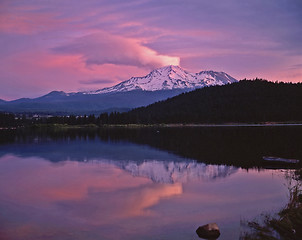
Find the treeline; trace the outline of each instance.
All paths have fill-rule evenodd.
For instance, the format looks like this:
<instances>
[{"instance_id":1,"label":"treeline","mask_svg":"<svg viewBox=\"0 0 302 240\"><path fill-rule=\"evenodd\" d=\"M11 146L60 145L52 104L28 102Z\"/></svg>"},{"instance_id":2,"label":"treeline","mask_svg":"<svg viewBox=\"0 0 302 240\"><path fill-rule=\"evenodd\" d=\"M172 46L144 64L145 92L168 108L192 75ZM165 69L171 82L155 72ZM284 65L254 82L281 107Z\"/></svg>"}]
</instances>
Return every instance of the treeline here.
<instances>
[{"instance_id":1,"label":"treeline","mask_svg":"<svg viewBox=\"0 0 302 240\"><path fill-rule=\"evenodd\" d=\"M101 121L111 124L125 124L129 123L142 124L181 123L244 123L275 122L302 122L302 83L295 83L271 82L261 79L247 80L245 79L239 82L227 85L207 87L190 92L184 93L169 99L149 105L149 106L137 108L125 113L112 113L108 121L106 116Z\"/></svg>"},{"instance_id":2,"label":"treeline","mask_svg":"<svg viewBox=\"0 0 302 240\"><path fill-rule=\"evenodd\" d=\"M0 127L21 127L30 126L38 124L58 124L77 125L81 125L94 124L99 126L105 124L111 124L118 123L122 122L119 116L122 114L115 112L110 114L106 113L101 114L97 117L93 115L75 116L77 115L63 116L29 116L25 114L21 115L17 114L17 115L10 113L0 113Z\"/></svg>"},{"instance_id":3,"label":"treeline","mask_svg":"<svg viewBox=\"0 0 302 240\"><path fill-rule=\"evenodd\" d=\"M162 102L155 103L146 107L137 108L125 114L132 121L142 123L215 123L238 122L263 122L274 121L279 122L298 121L302 121L302 84L284 83L274 83L259 79L252 80L243 80L237 83L221 86L208 87L182 94Z\"/></svg>"},{"instance_id":4,"label":"treeline","mask_svg":"<svg viewBox=\"0 0 302 240\"><path fill-rule=\"evenodd\" d=\"M20 125L21 125L24 120L25 119L19 119L21 120L17 121L16 116L14 114L4 113L0 113L0 127L14 127Z\"/></svg>"},{"instance_id":5,"label":"treeline","mask_svg":"<svg viewBox=\"0 0 302 240\"><path fill-rule=\"evenodd\" d=\"M91 115L38 118L17 118L12 114L0 114L0 126L4 126L39 123L54 124L53 123L74 125L93 124L99 125L108 124L149 124L172 123L222 123L239 122L243 123L264 122L302 122L302 83L275 83L260 79L250 80L245 79L237 83L221 86L212 86L181 94L175 97L143 107L137 108L125 113L120 113L116 112L110 113L103 113L98 116Z\"/></svg>"}]
</instances>

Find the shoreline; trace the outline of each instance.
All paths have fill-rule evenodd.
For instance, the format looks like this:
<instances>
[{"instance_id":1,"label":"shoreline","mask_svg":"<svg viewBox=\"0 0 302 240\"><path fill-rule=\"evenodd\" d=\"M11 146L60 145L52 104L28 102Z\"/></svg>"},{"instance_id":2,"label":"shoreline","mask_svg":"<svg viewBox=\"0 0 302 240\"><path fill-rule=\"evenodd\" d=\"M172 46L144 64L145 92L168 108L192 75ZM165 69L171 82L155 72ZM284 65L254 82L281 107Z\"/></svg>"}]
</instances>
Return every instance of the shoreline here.
<instances>
[{"instance_id":1,"label":"shoreline","mask_svg":"<svg viewBox=\"0 0 302 240\"><path fill-rule=\"evenodd\" d=\"M0 127L0 131L3 130L31 129L91 129L114 128L184 128L207 127L211 128L214 127L289 127L302 126L302 123L277 123L271 122L269 123L238 123L208 124L180 124L182 123L174 124L106 124L98 126L94 124L80 125L55 124L42 124L25 126L17 127Z\"/></svg>"},{"instance_id":2,"label":"shoreline","mask_svg":"<svg viewBox=\"0 0 302 240\"><path fill-rule=\"evenodd\" d=\"M297 126L302 126L302 123L226 123L222 124L106 124L99 127L102 128L112 128L116 127L135 128L141 128L160 127L174 128L189 127L193 127L191 128L198 127L268 127Z\"/></svg>"}]
</instances>

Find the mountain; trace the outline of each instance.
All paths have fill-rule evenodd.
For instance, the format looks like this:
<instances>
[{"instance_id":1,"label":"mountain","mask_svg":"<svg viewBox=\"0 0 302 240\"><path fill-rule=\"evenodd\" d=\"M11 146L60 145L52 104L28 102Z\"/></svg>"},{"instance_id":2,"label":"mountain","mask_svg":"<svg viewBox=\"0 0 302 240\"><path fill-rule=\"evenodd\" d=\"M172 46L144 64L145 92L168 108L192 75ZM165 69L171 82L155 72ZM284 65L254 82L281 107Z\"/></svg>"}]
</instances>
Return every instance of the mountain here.
<instances>
[{"instance_id":1,"label":"mountain","mask_svg":"<svg viewBox=\"0 0 302 240\"><path fill-rule=\"evenodd\" d=\"M224 72L204 71L197 73L190 73L177 66L168 66L154 70L144 77L133 77L126 81L120 83L114 86L93 91L70 93L66 93L62 91L53 91L43 96L33 99L23 98L12 101L4 102L0 104L0 111L19 113L35 113L59 115L74 114L80 115L89 114L99 114L103 112L109 112L118 111L123 112L137 107L146 106L155 102L164 100L188 91L207 86L222 85L238 81Z\"/></svg>"},{"instance_id":2,"label":"mountain","mask_svg":"<svg viewBox=\"0 0 302 240\"><path fill-rule=\"evenodd\" d=\"M281 122L283 121L302 122L302 83L292 84L294 83L275 83L257 79L255 80L243 80L239 82L222 86L215 86L199 89L179 95L161 102L154 103L148 106L135 109L118 117L119 121L112 119L114 123L148 123L212 123L243 122L265 122L270 121Z\"/></svg>"},{"instance_id":3,"label":"mountain","mask_svg":"<svg viewBox=\"0 0 302 240\"><path fill-rule=\"evenodd\" d=\"M136 90L151 91L167 90L184 89L192 89L201 88L206 86L221 85L237 82L237 80L227 74L223 72L206 71L202 71L198 73L190 73L177 66L170 65L165 67L154 70L147 75L143 77L133 77L128 80L111 87L102 89L95 91L86 92L85 94L97 94L119 92L123 92Z\"/></svg>"},{"instance_id":4,"label":"mountain","mask_svg":"<svg viewBox=\"0 0 302 240\"><path fill-rule=\"evenodd\" d=\"M58 95L53 93L53 92L41 97L33 99L24 98L0 104L0 111L16 113L36 113L41 114L64 115L68 115L73 114L78 115L99 114L105 112L114 112L112 111L124 112L136 107L145 106L155 102L169 98L182 93L182 90L176 89L177 90L154 91L145 91L137 90L125 92L98 94L85 94L80 92L71 94L67 93Z\"/></svg>"}]
</instances>

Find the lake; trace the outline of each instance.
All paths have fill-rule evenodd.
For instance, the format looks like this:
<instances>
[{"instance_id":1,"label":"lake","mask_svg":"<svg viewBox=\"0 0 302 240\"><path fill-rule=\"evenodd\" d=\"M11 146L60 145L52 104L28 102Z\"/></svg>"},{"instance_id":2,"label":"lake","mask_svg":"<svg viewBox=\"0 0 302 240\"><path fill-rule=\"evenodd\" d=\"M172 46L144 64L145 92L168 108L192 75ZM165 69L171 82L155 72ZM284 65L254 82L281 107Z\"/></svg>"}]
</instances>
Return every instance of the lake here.
<instances>
[{"instance_id":1,"label":"lake","mask_svg":"<svg viewBox=\"0 0 302 240\"><path fill-rule=\"evenodd\" d=\"M241 233L245 230L242 222L255 219L263 213L275 213L287 203L289 181L286 177L294 166L282 163L273 163L264 161L262 156L272 156L295 159L302 159L302 127L297 126L283 127L202 127L129 129L71 130L34 130L28 131L2 130L0 140L0 239L67 239L125 239L199 239L195 232L198 226L213 222L217 222L221 232L220 239L239 239Z\"/></svg>"}]
</instances>

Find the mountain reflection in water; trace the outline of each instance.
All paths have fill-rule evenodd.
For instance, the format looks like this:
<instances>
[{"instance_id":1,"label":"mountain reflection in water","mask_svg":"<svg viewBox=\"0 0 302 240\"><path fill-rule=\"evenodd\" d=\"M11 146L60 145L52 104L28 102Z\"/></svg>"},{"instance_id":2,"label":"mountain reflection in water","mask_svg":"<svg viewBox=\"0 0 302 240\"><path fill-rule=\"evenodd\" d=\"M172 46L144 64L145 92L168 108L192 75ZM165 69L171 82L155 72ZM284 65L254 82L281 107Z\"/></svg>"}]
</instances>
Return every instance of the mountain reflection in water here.
<instances>
[{"instance_id":1,"label":"mountain reflection in water","mask_svg":"<svg viewBox=\"0 0 302 240\"><path fill-rule=\"evenodd\" d=\"M198 163L193 161L181 162L162 162L152 160L154 161L149 161L138 164L134 162L111 162L115 165L131 173L133 176L146 177L150 179L154 182L163 183L175 183L179 182L181 183L194 180L212 181L218 178L223 178L228 176L237 171L236 167L221 165L207 165L202 163Z\"/></svg>"},{"instance_id":2,"label":"mountain reflection in water","mask_svg":"<svg viewBox=\"0 0 302 240\"><path fill-rule=\"evenodd\" d=\"M233 145L240 142L237 137L244 137L243 133L235 136L230 131L206 130L175 129L174 133L171 129L149 130L118 130L95 132L85 131L73 132L33 132L27 133L9 132L3 134L0 146L0 232L4 239L24 240L29 239L124 239L198 239L195 231L198 226L211 222L217 222L221 229L221 239L239 239L240 219L251 219L264 211L272 211L280 208L285 204L287 190L284 186L285 181L282 170L248 169L241 168L253 163L258 167L262 165L257 159L250 161L255 155L247 157L248 163L243 156L240 161ZM286 147L291 146L294 155L299 155L294 142L290 146L284 131L284 139L271 141L266 150L262 145L255 153L263 156L262 150L279 154L291 152ZM257 149L255 142L251 139L250 151L245 143L239 146L248 154ZM210 164L202 161L213 152ZM216 143L210 136L211 131L217 138ZM204 147L213 144L212 148L206 151ZM264 144L269 138L268 136L260 141ZM216 164L226 159L231 159L223 164ZM227 147L219 148L224 140ZM247 135L260 134L247 131ZM277 150L282 142L284 148ZM231 166L232 160L236 166Z\"/></svg>"}]
</instances>

